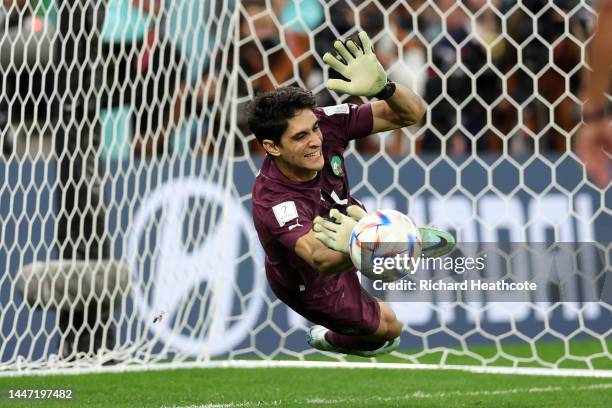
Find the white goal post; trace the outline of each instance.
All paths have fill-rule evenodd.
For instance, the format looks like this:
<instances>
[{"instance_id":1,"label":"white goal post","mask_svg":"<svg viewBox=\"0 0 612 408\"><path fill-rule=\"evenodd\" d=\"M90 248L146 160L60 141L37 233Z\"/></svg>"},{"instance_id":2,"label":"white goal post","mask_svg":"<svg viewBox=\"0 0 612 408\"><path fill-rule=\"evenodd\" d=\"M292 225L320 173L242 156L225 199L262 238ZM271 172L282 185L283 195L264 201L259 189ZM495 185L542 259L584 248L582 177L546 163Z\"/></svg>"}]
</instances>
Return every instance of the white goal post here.
<instances>
[{"instance_id":1,"label":"white goal post","mask_svg":"<svg viewBox=\"0 0 612 408\"><path fill-rule=\"evenodd\" d=\"M336 38L349 38L366 29L390 78L411 87L427 101L428 111L423 124L350 143L345 165L353 193L369 210L387 208L409 213L419 225L431 224L450 230L477 255L480 243L498 243L502 255L488 266L492 272L514 263L518 257L504 252L502 243L563 242L573 249L566 258L548 258L560 284L542 291L544 297L455 299L433 292L416 298L383 293L404 325L401 348L383 361L355 364L359 367L444 368L505 373L612 376L612 281L610 274L612 219L610 192L591 184L571 144L580 127L580 82L595 21L595 6L592 1L418 0L223 0L201 1L179 0L29 0L0 7L0 376L192 367L311 366L349 366L345 356L325 352L326 363L313 362L322 356L306 345L305 332L310 324L277 299L266 284L263 254L251 218L251 187L263 156L245 122L245 106L257 92L293 84L311 89L320 104L362 103L367 101L327 92L324 82L333 74L320 59ZM594 290L579 279L567 284L558 259L593 280ZM532 261L526 272L543 266Z\"/></svg>"}]
</instances>

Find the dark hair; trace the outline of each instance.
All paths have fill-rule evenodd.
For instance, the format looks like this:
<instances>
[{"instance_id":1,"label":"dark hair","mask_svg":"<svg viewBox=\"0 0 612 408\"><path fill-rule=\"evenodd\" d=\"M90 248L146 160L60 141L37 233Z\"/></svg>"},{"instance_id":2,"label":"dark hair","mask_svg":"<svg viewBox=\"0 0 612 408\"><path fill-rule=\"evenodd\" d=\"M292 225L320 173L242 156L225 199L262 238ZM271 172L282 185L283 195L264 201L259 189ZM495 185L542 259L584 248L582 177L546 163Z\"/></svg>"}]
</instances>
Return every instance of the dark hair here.
<instances>
[{"instance_id":1,"label":"dark hair","mask_svg":"<svg viewBox=\"0 0 612 408\"><path fill-rule=\"evenodd\" d=\"M286 130L288 126L288 121L299 112L305 109L314 109L316 102L314 97L310 91L295 87L281 87L273 91L264 93L257 95L249 105L247 112L247 120L249 128L255 135L259 143L262 144L264 139L272 140L274 143L279 144L282 135Z\"/></svg>"}]
</instances>

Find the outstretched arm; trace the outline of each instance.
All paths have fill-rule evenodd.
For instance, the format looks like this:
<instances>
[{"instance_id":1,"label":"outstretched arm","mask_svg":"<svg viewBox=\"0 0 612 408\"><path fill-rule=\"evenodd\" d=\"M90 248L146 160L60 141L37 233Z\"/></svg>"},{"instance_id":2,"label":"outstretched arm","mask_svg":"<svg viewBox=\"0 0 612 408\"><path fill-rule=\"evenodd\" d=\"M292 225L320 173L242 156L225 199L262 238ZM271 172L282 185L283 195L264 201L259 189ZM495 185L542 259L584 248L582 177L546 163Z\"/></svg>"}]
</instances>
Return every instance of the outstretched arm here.
<instances>
[{"instance_id":1,"label":"outstretched arm","mask_svg":"<svg viewBox=\"0 0 612 408\"><path fill-rule=\"evenodd\" d=\"M333 45L343 61L341 61L327 52L323 57L324 62L348 80L334 79L328 80L327 85L328 89L338 92L359 96L375 97L381 100L372 103L373 121L372 133L396 129L414 124L420 121L426 110L426 106L421 97L408 88L400 84L389 83L386 73L375 54L370 40L365 32L360 32L359 37L361 44L361 49L351 40L344 42L338 40Z\"/></svg>"},{"instance_id":2,"label":"outstretched arm","mask_svg":"<svg viewBox=\"0 0 612 408\"><path fill-rule=\"evenodd\" d=\"M386 100L372 102L373 124L372 134L374 133L396 129L415 124L419 122L426 112L426 105L420 96L407 87L400 84L396 84L396 89L394 94Z\"/></svg>"}]
</instances>

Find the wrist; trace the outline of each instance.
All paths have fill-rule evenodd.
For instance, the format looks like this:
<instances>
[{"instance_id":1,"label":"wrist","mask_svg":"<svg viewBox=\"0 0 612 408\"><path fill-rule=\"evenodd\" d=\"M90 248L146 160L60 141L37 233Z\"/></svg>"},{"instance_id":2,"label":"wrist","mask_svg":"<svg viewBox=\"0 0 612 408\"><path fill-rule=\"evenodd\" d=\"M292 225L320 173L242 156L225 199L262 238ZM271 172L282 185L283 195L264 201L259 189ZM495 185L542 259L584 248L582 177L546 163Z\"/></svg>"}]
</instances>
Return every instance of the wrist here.
<instances>
[{"instance_id":1,"label":"wrist","mask_svg":"<svg viewBox=\"0 0 612 408\"><path fill-rule=\"evenodd\" d=\"M394 94L396 90L396 84L393 82L388 81L385 85L380 92L377 93L374 97L380 100L384 100L389 98L394 95Z\"/></svg>"}]
</instances>

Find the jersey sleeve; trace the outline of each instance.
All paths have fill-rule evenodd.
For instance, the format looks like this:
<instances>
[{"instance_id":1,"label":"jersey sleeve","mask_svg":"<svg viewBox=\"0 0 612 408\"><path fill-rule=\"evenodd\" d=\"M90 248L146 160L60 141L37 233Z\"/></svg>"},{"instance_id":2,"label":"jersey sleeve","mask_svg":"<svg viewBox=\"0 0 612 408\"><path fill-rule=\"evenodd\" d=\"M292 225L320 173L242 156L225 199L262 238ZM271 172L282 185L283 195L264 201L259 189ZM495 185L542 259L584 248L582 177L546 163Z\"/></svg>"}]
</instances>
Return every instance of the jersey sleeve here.
<instances>
[{"instance_id":1,"label":"jersey sleeve","mask_svg":"<svg viewBox=\"0 0 612 408\"><path fill-rule=\"evenodd\" d=\"M293 251L297 240L312 229L312 221L314 218L313 209L303 200L298 200L284 199L270 205L262 206L256 206L254 210L259 223L265 228L270 237L276 240L288 249Z\"/></svg>"},{"instance_id":2,"label":"jersey sleeve","mask_svg":"<svg viewBox=\"0 0 612 408\"><path fill-rule=\"evenodd\" d=\"M371 134L373 127L373 117L371 104L367 103L359 105L347 103L333 106L329 106L320 108L320 119L324 121L334 128L337 137L347 143L351 140L363 138Z\"/></svg>"}]
</instances>

